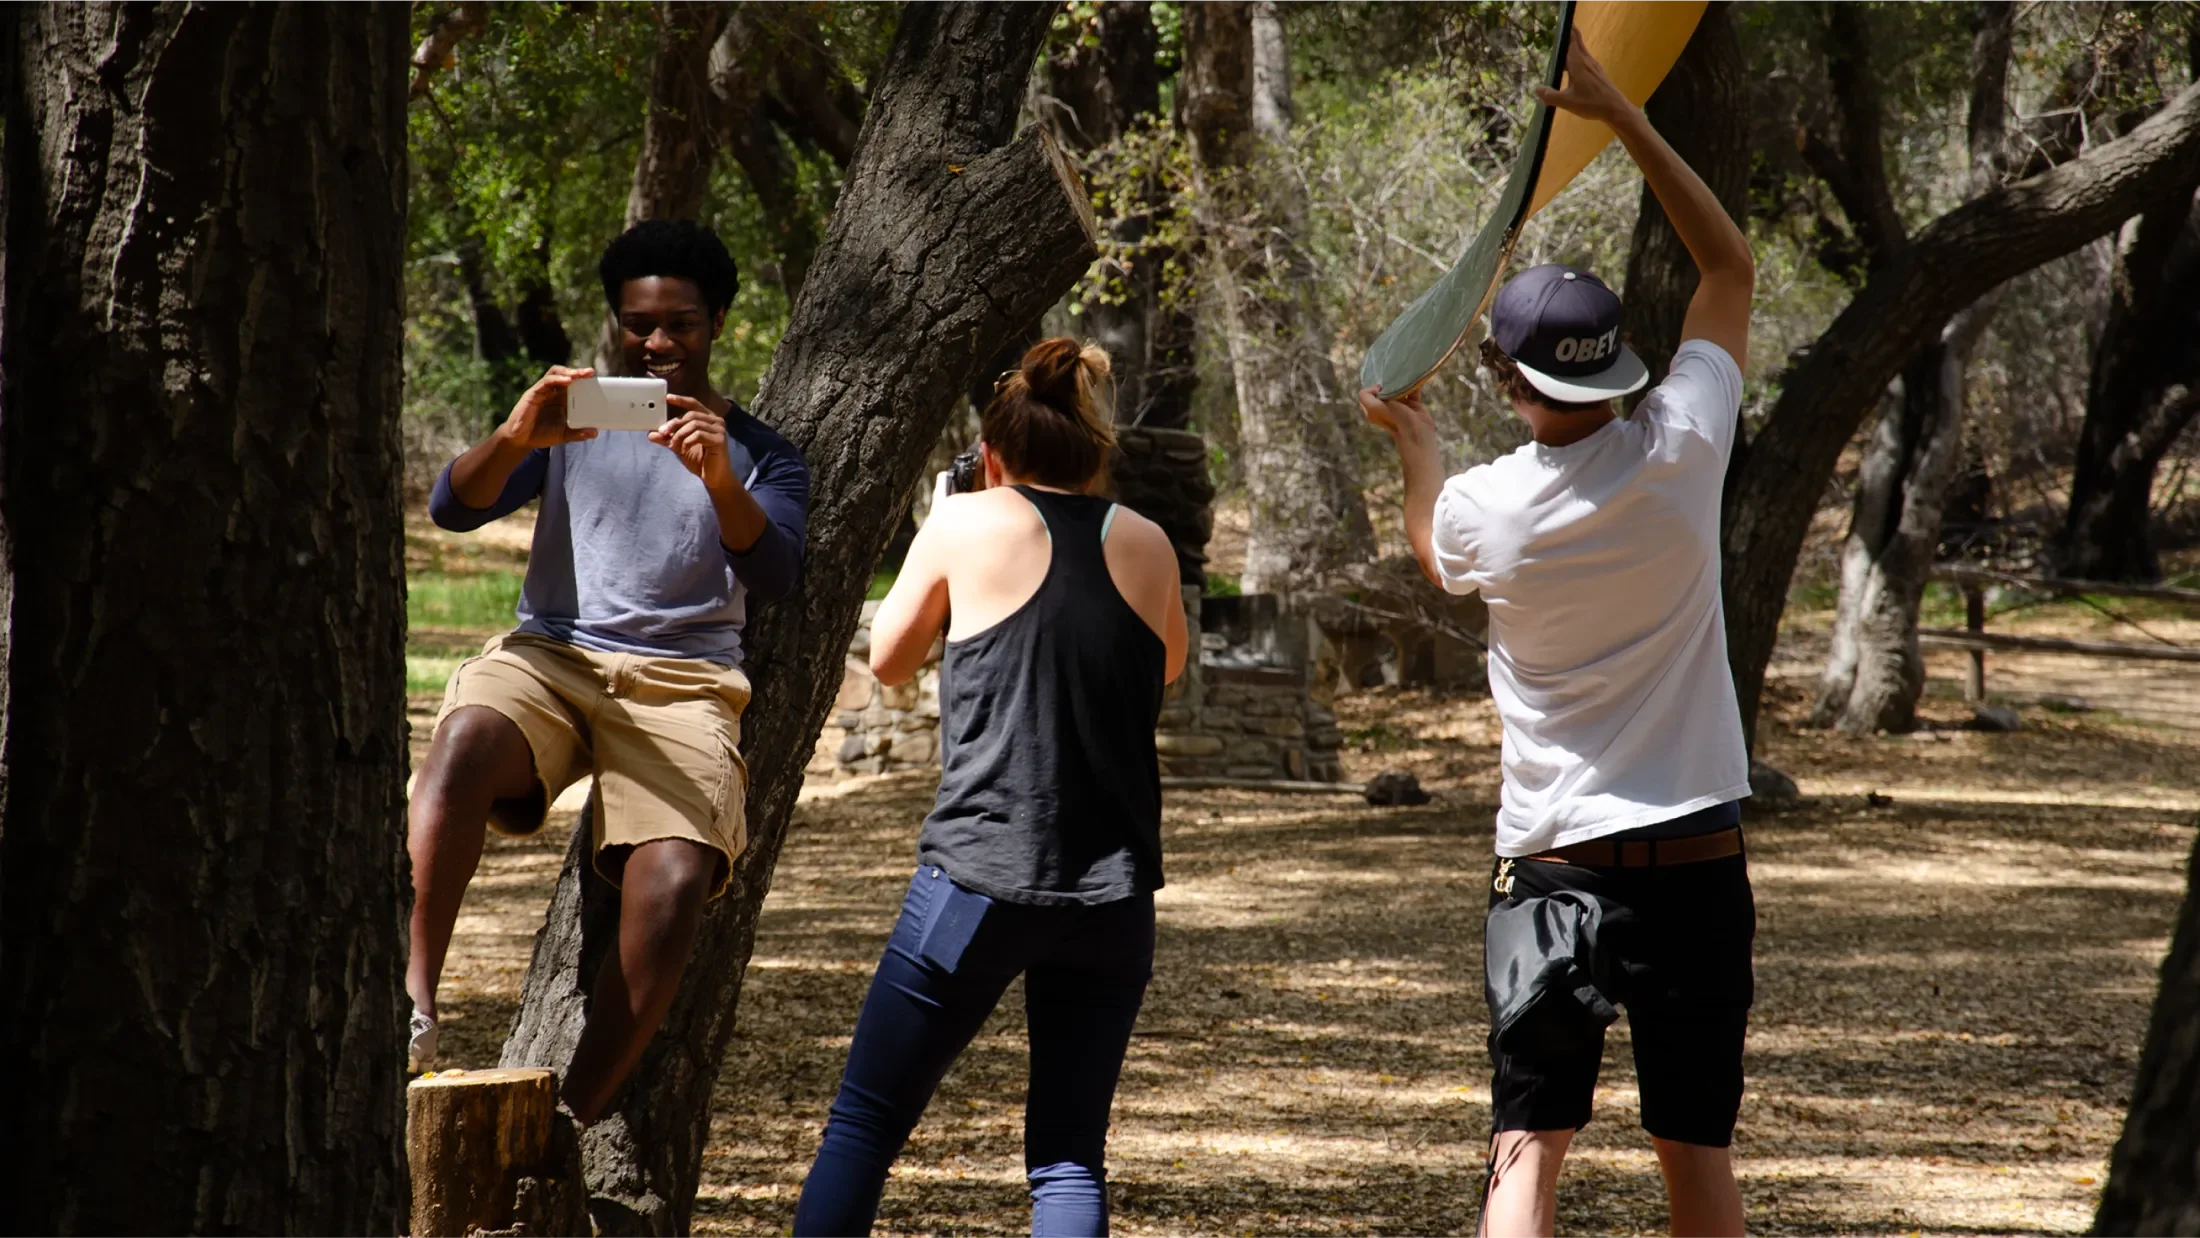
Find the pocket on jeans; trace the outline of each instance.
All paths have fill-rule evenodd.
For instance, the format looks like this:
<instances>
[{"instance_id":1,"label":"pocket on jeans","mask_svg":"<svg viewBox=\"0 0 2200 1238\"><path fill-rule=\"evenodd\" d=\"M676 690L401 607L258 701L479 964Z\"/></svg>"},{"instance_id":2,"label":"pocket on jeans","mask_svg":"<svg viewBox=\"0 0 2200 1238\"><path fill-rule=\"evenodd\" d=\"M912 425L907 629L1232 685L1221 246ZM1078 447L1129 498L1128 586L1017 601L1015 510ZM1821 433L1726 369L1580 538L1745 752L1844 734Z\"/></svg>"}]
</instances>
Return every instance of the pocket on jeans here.
<instances>
[{"instance_id":1,"label":"pocket on jeans","mask_svg":"<svg viewBox=\"0 0 2200 1238\"><path fill-rule=\"evenodd\" d=\"M954 973L994 902L991 898L959 886L937 869L927 869L932 887L915 951L919 960L949 974Z\"/></svg>"}]
</instances>

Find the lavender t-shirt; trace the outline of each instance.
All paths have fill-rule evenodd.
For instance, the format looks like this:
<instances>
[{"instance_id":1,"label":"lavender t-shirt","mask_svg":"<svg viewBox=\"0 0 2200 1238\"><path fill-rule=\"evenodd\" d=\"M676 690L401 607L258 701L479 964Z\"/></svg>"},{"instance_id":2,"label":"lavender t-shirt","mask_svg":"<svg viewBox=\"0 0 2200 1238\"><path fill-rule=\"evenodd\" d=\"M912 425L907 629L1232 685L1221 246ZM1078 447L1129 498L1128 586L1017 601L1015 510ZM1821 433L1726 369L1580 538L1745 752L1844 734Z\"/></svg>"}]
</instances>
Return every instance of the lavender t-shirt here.
<instances>
[{"instance_id":1,"label":"lavender t-shirt","mask_svg":"<svg viewBox=\"0 0 2200 1238\"><path fill-rule=\"evenodd\" d=\"M716 512L705 486L669 451L636 431L604 431L595 439L536 450L516 469L495 502L485 509L468 508L451 492L447 465L430 498L429 515L442 528L464 533L508 514L538 496L542 499L518 611L519 629L600 651L698 659L739 667L748 600L771 601L791 592L799 576L805 536L809 478L807 467L791 444L735 405L726 417L733 468L767 515L766 528L753 546L738 554L721 543Z\"/></svg>"}]
</instances>

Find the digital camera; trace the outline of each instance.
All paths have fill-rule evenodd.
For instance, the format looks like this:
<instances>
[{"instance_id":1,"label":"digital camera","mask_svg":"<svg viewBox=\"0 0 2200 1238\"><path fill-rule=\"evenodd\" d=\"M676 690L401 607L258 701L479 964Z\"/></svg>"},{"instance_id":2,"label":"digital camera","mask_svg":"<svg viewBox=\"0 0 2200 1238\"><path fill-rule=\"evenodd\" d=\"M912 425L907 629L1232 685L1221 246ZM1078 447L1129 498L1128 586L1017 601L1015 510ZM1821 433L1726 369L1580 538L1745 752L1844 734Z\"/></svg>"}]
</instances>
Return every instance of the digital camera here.
<instances>
[{"instance_id":1,"label":"digital camera","mask_svg":"<svg viewBox=\"0 0 2200 1238\"><path fill-rule=\"evenodd\" d=\"M974 452L964 452L954 456L949 469L948 494L956 494L970 492L980 488L980 456Z\"/></svg>"}]
</instances>

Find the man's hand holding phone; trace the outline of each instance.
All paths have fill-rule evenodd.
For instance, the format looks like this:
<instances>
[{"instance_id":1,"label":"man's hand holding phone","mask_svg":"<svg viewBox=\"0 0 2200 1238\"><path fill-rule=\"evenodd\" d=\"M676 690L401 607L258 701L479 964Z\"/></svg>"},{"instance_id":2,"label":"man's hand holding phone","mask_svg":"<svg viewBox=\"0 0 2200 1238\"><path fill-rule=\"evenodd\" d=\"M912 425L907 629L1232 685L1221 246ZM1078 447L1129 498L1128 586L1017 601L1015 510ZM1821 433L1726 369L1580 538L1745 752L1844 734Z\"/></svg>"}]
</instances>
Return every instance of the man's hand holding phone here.
<instances>
[{"instance_id":1,"label":"man's hand holding phone","mask_svg":"<svg viewBox=\"0 0 2200 1238\"><path fill-rule=\"evenodd\" d=\"M575 429L567 422L568 390L573 382L594 376L594 369L553 366L519 398L499 433L514 446L530 450L595 438L598 432L594 429Z\"/></svg>"},{"instance_id":2,"label":"man's hand holding phone","mask_svg":"<svg viewBox=\"0 0 2200 1238\"><path fill-rule=\"evenodd\" d=\"M668 395L667 402L678 415L649 433L650 440L670 449L690 472L714 488L720 485L741 486L742 479L733 477L724 419L699 401L686 396Z\"/></svg>"}]
</instances>

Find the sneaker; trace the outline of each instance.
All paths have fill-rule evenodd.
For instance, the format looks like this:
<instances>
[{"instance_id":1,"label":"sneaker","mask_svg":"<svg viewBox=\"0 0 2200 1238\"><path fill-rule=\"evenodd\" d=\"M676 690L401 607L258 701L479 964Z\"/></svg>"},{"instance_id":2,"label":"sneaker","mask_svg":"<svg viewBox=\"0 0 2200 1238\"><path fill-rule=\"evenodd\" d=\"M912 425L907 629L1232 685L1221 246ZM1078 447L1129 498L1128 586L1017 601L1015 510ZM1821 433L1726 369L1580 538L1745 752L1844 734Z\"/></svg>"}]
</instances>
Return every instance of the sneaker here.
<instances>
[{"instance_id":1,"label":"sneaker","mask_svg":"<svg viewBox=\"0 0 2200 1238\"><path fill-rule=\"evenodd\" d=\"M416 1007L411 1014L408 1053L408 1073L417 1075L432 1069L438 1046L438 1029L435 1020L421 1013Z\"/></svg>"}]
</instances>

